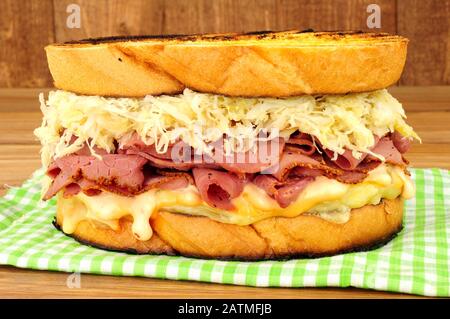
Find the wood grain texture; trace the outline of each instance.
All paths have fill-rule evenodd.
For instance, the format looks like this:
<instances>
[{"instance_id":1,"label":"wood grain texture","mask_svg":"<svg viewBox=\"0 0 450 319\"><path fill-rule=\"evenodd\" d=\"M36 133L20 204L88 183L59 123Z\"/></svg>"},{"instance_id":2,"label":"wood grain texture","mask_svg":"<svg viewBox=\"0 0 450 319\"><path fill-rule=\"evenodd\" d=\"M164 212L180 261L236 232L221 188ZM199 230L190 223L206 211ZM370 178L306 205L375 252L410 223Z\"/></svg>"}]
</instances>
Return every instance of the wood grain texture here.
<instances>
[{"instance_id":1,"label":"wood grain texture","mask_svg":"<svg viewBox=\"0 0 450 319\"><path fill-rule=\"evenodd\" d=\"M327 0L311 1L283 0L279 1L271 0L250 0L246 1L230 0L173 0L169 1L157 0L146 1L136 0L91 1L87 0L64 0L54 2L56 39L58 42L105 35L156 34L160 33L167 34L206 33L211 32L241 32L259 30L276 30L313 28L319 30L347 30L351 29L368 30L366 23L367 15L366 8L373 0L345 0L331 1ZM382 26L381 31L396 33L395 1L383 0L378 2L382 11ZM71 3L79 4L82 12L82 29L67 29L66 24L66 6Z\"/></svg>"},{"instance_id":2,"label":"wood grain texture","mask_svg":"<svg viewBox=\"0 0 450 319\"><path fill-rule=\"evenodd\" d=\"M276 24L276 5L274 1L268 0L252 0L246 1L224 0L209 1L199 0L188 1L184 0L175 0L170 2L166 1L163 10L164 19L162 32L168 34L204 33L215 32L236 32L273 29Z\"/></svg>"},{"instance_id":3,"label":"wood grain texture","mask_svg":"<svg viewBox=\"0 0 450 319\"><path fill-rule=\"evenodd\" d=\"M35 271L4 266L0 266L0 298L129 298L156 298L167 299L178 298L182 299L191 298L199 298L203 299L212 298L234 299L238 298L259 299L279 299L283 298L290 299L320 298L329 299L340 298L422 298L424 297L351 288L342 289L338 288L261 288L182 281L177 281L131 277L119 277L81 274L81 288L67 288L66 282L69 274L44 271Z\"/></svg>"},{"instance_id":4,"label":"wood grain texture","mask_svg":"<svg viewBox=\"0 0 450 319\"><path fill-rule=\"evenodd\" d=\"M410 39L408 51L408 56L404 72L399 84L416 85L446 85L450 84L450 0L397 0L397 30L399 34L405 36Z\"/></svg>"},{"instance_id":5,"label":"wood grain texture","mask_svg":"<svg viewBox=\"0 0 450 319\"><path fill-rule=\"evenodd\" d=\"M2 154L0 157L0 166L2 169L0 175L0 196L3 196L5 192L9 187L20 186L23 181L31 176L35 170L41 167L41 164L39 155L40 145L8 145L0 144L0 151Z\"/></svg>"},{"instance_id":6,"label":"wood grain texture","mask_svg":"<svg viewBox=\"0 0 450 319\"><path fill-rule=\"evenodd\" d=\"M13 90L6 88L0 88L0 112L9 112L13 111L15 112L32 111L39 112L39 102L38 97L40 93L46 93L51 89L47 88L39 88L35 89L25 88L16 88Z\"/></svg>"},{"instance_id":7,"label":"wood grain texture","mask_svg":"<svg viewBox=\"0 0 450 319\"><path fill-rule=\"evenodd\" d=\"M43 46L53 42L60 42L84 38L115 35L193 33L265 30L302 29L331 30L346 29L367 30L367 5L375 1L370 0L209 0L10 0L1 0L0 8L0 87L43 87L51 85L52 79L47 69ZM375 3L381 7L381 29L374 30L400 34L410 38L409 56L400 85L443 85L450 84L450 35L449 31L450 9L450 0L380 0ZM68 4L79 4L81 9L81 29L69 29L66 25L68 14L66 10Z\"/></svg>"},{"instance_id":8,"label":"wood grain texture","mask_svg":"<svg viewBox=\"0 0 450 319\"><path fill-rule=\"evenodd\" d=\"M48 43L54 42L53 4L52 0L1 0L0 6L0 87L43 87L51 85L52 81L47 66L45 55L43 48Z\"/></svg>"},{"instance_id":9,"label":"wood grain texture","mask_svg":"<svg viewBox=\"0 0 450 319\"><path fill-rule=\"evenodd\" d=\"M37 138L33 134L33 130L41 124L42 118L42 114L38 111L33 112L9 112L1 113L0 122L2 133L0 137L0 145L11 145L34 144L38 144Z\"/></svg>"},{"instance_id":10,"label":"wood grain texture","mask_svg":"<svg viewBox=\"0 0 450 319\"><path fill-rule=\"evenodd\" d=\"M387 90L398 99L403 105L407 113L413 111L428 111L432 112L441 111L450 111L449 94L450 96L450 86L421 86L414 87L402 86L404 87L393 86ZM17 88L13 89L7 88L0 88L0 112L34 112L39 111L39 104L38 97L40 93L46 93L55 88Z\"/></svg>"},{"instance_id":11,"label":"wood grain texture","mask_svg":"<svg viewBox=\"0 0 450 319\"><path fill-rule=\"evenodd\" d=\"M159 0L74 0L54 0L55 34L56 42L62 42L84 38L99 37L117 35L156 34L162 33L162 25L164 21L163 13L164 1ZM66 22L69 14L66 12L68 4L77 4L80 6L81 18L81 28L68 28Z\"/></svg>"},{"instance_id":12,"label":"wood grain texture","mask_svg":"<svg viewBox=\"0 0 450 319\"><path fill-rule=\"evenodd\" d=\"M52 272L26 270L0 265L0 298L129 298L204 298L369 298L410 298L415 296L350 288L346 289L328 288L260 288L143 278L88 275L81 275L81 289L68 289L66 283L68 274ZM38 109L37 95L43 89L0 89L0 168L0 196L4 194L9 186L18 186L40 166L39 153L40 147L31 131L40 124L41 116ZM408 154L408 158L414 167L440 167L450 169L450 87L393 87L390 91L402 102L407 110L409 122L423 139L423 144L414 144L411 150Z\"/></svg>"},{"instance_id":13,"label":"wood grain texture","mask_svg":"<svg viewBox=\"0 0 450 319\"><path fill-rule=\"evenodd\" d=\"M409 112L424 111L428 111L432 112L441 111L441 112L450 111L450 104L449 102L450 86L426 86L414 87L396 86L388 88L388 91L396 97L403 105L408 115Z\"/></svg>"},{"instance_id":14,"label":"wood grain texture","mask_svg":"<svg viewBox=\"0 0 450 319\"><path fill-rule=\"evenodd\" d=\"M374 3L379 4L381 11L381 29L375 29L376 32L381 31L396 34L396 1L388 0L375 1L369 0L337 0L333 1L323 0L316 1L312 0L303 1L287 0L281 0L276 2L277 11L275 15L277 19L276 27L281 29L290 28L304 29L311 28L318 30L370 30L367 26L367 18L369 14L366 10L368 5Z\"/></svg>"}]
</instances>

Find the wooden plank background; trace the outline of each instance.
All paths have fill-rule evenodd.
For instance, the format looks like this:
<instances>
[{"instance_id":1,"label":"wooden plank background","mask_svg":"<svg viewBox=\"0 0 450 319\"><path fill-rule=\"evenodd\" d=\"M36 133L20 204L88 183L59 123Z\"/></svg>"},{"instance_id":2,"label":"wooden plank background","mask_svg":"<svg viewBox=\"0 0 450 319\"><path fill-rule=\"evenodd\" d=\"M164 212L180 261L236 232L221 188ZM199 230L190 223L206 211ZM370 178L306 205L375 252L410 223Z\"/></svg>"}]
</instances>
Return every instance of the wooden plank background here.
<instances>
[{"instance_id":1,"label":"wooden plank background","mask_svg":"<svg viewBox=\"0 0 450 319\"><path fill-rule=\"evenodd\" d=\"M240 31L302 29L312 28L316 30L343 30L347 29L368 30L366 24L368 4L375 3L381 7L381 29L374 30L402 34L411 40L406 67L399 85L450 85L450 43L449 20L450 0L275 0L0 0L0 87L51 87L52 81L47 68L43 47L49 43L92 37L116 35L194 33ZM81 29L66 28L67 6L73 2L81 6Z\"/></svg>"}]
</instances>

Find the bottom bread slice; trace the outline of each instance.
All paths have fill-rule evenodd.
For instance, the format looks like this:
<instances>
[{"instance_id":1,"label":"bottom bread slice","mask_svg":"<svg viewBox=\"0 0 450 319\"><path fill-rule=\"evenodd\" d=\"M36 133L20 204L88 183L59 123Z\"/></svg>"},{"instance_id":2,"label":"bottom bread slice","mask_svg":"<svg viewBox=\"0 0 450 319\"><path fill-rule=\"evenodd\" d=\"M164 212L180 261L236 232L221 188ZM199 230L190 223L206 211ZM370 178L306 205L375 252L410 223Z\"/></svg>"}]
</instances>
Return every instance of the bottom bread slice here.
<instances>
[{"instance_id":1,"label":"bottom bread slice","mask_svg":"<svg viewBox=\"0 0 450 319\"><path fill-rule=\"evenodd\" d=\"M245 226L221 223L206 217L198 217L166 212L162 211L153 215L150 221L153 231L152 239L145 241L136 239L131 230L132 218L122 218L119 222L119 229L115 230L93 220L82 220L70 236L82 243L104 249L139 254L156 254L179 255L194 257L235 260L287 259L297 257L316 257L332 255L348 252L374 249L388 242L402 229L403 207L403 200L398 198L393 200L384 199L377 205L368 205L352 210L349 221L342 224L334 223L313 215L301 215L293 218L273 217ZM61 229L57 213L54 225ZM58 199L58 211L61 209L63 198Z\"/></svg>"}]
</instances>

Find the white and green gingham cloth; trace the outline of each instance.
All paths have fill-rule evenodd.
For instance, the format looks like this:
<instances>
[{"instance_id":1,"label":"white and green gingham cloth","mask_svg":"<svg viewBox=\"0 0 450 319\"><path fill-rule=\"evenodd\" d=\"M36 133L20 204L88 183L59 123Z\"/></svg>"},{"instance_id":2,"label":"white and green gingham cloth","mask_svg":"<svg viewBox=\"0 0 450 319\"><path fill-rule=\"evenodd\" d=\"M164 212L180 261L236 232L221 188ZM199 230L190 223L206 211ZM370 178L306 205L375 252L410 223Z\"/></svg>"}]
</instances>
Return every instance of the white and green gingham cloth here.
<instances>
[{"instance_id":1,"label":"white and green gingham cloth","mask_svg":"<svg viewBox=\"0 0 450 319\"><path fill-rule=\"evenodd\" d=\"M285 261L239 262L208 260L168 256L133 255L106 251L82 245L54 228L52 222L55 211L55 201L41 202L39 180L42 172L37 172L19 188L11 188L5 197L0 199L0 264L11 265L25 268L126 276L138 276L266 287L347 287L351 286L356 287L431 296L450 296L450 244L450 171L437 169L410 169L417 188L417 193L415 198L406 202L403 231L388 244L376 250L314 259L300 259Z\"/></svg>"}]
</instances>

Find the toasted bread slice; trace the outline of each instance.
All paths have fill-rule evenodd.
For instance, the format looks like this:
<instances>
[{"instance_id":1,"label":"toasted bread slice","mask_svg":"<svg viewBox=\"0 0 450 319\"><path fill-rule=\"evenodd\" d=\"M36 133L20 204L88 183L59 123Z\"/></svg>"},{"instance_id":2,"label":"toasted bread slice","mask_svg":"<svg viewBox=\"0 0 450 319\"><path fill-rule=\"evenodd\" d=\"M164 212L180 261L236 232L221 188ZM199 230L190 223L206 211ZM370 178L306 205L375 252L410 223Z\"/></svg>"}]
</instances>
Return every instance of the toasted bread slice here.
<instances>
[{"instance_id":1,"label":"toasted bread slice","mask_svg":"<svg viewBox=\"0 0 450 319\"><path fill-rule=\"evenodd\" d=\"M141 96L179 93L186 87L196 91L235 96L257 96L280 97L307 94L361 92L384 88L393 84L399 79L405 62L408 40L402 37L385 34L354 32L310 32L288 31L284 32L265 32L241 34L219 34L197 35L118 37L91 39L47 46L46 51L50 70L57 88L81 94L109 96Z\"/></svg>"}]
</instances>

